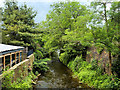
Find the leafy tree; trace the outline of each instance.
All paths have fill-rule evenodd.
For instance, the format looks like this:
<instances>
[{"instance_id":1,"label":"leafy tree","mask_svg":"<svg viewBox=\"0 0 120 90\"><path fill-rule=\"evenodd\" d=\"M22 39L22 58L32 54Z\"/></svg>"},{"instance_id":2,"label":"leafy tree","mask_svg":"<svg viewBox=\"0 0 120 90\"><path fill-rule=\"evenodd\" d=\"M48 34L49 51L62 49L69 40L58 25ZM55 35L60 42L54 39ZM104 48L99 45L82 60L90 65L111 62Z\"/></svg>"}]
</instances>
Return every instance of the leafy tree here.
<instances>
[{"instance_id":1,"label":"leafy tree","mask_svg":"<svg viewBox=\"0 0 120 90\"><path fill-rule=\"evenodd\" d=\"M85 59L85 55L87 54L85 54L87 51L87 47L89 47L93 44L92 40L93 42L93 36L91 32L91 31L87 26L90 20L90 12L84 10L84 12L86 12L84 16L78 16L76 20L76 22L73 22L72 27L74 29L70 30L68 28L65 32L65 34L67 35L63 36L63 40L67 41L68 42L70 43L66 43L64 46L65 50L69 50L71 45L72 46L74 47L70 49L74 52L71 53L77 52L75 56L78 55L78 56L82 54L82 55ZM77 48L74 48L75 47Z\"/></svg>"},{"instance_id":2,"label":"leafy tree","mask_svg":"<svg viewBox=\"0 0 120 90\"><path fill-rule=\"evenodd\" d=\"M94 41L96 45L96 46L101 47L104 49L106 49L109 53L109 75L113 74L112 73L111 69L112 63L112 55L113 55L117 52L118 54L119 50L118 47L116 43L119 43L117 42L116 42L119 37L118 32L118 25L115 25L115 22L112 22L112 18L110 18L108 14L110 13L108 13L109 11L105 8L107 8L107 4L111 2L104 1L106 2L92 2L91 5L93 7L95 15L94 16L96 15L97 16L92 18L94 18L93 21L94 25L95 23L98 24L102 24L102 20L103 21L105 22L103 26L102 27L98 26L97 27L92 25L92 30L93 30L92 32L94 37ZM111 9L111 11L114 6L113 2L112 5L113 5ZM115 13L118 14L118 12Z\"/></svg>"},{"instance_id":3,"label":"leafy tree","mask_svg":"<svg viewBox=\"0 0 120 90\"><path fill-rule=\"evenodd\" d=\"M117 60L114 61L113 64L112 70L116 72L118 74L118 78L120 75L120 71L119 73L120 66L119 68L120 62L119 64L120 56L120 27L119 29L120 23L120 14L119 10L120 6L120 2L113 2L111 5L111 7L109 12L110 22L109 20L110 24L111 25L109 25L112 30L113 28L114 33L116 30L116 33L114 37L115 38L114 41L115 39L114 44L117 48L114 48L113 51L114 51L113 56L118 58L117 59Z\"/></svg>"},{"instance_id":4,"label":"leafy tree","mask_svg":"<svg viewBox=\"0 0 120 90\"><path fill-rule=\"evenodd\" d=\"M10 44L19 45L33 47L32 43L34 43L34 40L35 38L40 36L41 35L37 34L38 32L39 31L35 29L36 27L36 23L35 25L34 19L36 15L36 12L32 10L32 8L27 7L27 5L25 4L21 6L19 6L18 7L17 2L15 2L14 0L12 1L6 1L5 4L4 12L2 13L3 17L2 19L3 23L2 25L3 33L3 43Z\"/></svg>"},{"instance_id":5,"label":"leafy tree","mask_svg":"<svg viewBox=\"0 0 120 90\"><path fill-rule=\"evenodd\" d=\"M67 1L69 2L63 2L55 3L52 5L50 6L54 9L48 13L46 20L47 19L46 21L42 23L41 27L40 27L43 32L43 37L42 39L45 43L45 48L49 50L49 52L52 52L58 49L60 49L62 51L69 53L69 56L71 53L72 57L73 57L80 53L80 48L79 46L80 40L79 36L82 35L81 37L83 36L82 33L80 35L80 29L77 29L80 27L82 32L83 29L87 29L86 24L88 20L87 19L88 12L89 12L84 5L82 5L78 2L71 2ZM72 54L74 51L75 53L72 55ZM73 55L75 54L76 52L76 55ZM84 20L83 22L81 21ZM78 25L80 26L77 26Z\"/></svg>"}]
</instances>

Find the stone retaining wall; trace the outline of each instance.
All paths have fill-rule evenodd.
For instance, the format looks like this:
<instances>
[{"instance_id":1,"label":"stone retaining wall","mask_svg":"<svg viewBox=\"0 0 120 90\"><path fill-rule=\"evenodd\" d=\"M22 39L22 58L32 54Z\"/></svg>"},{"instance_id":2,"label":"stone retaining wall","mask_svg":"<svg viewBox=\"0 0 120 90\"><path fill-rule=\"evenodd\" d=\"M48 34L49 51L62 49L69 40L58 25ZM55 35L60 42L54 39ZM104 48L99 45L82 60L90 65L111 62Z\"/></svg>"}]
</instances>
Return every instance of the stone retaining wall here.
<instances>
[{"instance_id":1,"label":"stone retaining wall","mask_svg":"<svg viewBox=\"0 0 120 90\"><path fill-rule=\"evenodd\" d=\"M97 60L98 65L103 69L104 69L105 73L109 73L109 68L108 70L109 64L108 66L109 62L109 54L105 49L101 51L101 53L98 52L96 47L92 46L93 47L88 48L88 52L89 52L86 57L86 61L89 62L91 62L93 60Z\"/></svg>"}]
</instances>

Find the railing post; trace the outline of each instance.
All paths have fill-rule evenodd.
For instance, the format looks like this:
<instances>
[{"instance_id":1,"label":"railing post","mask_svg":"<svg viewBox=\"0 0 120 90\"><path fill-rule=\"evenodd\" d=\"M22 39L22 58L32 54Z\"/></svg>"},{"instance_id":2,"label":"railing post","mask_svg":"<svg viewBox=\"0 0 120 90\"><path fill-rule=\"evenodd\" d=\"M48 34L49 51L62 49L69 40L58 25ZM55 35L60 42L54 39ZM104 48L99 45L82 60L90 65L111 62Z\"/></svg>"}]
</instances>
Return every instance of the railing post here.
<instances>
[{"instance_id":1,"label":"railing post","mask_svg":"<svg viewBox=\"0 0 120 90\"><path fill-rule=\"evenodd\" d=\"M23 60L23 49L22 51L22 62Z\"/></svg>"},{"instance_id":2,"label":"railing post","mask_svg":"<svg viewBox=\"0 0 120 90\"><path fill-rule=\"evenodd\" d=\"M10 67L12 67L12 54L10 54Z\"/></svg>"},{"instance_id":3,"label":"railing post","mask_svg":"<svg viewBox=\"0 0 120 90\"><path fill-rule=\"evenodd\" d=\"M20 62L20 50L19 52L19 64Z\"/></svg>"},{"instance_id":4,"label":"railing post","mask_svg":"<svg viewBox=\"0 0 120 90\"><path fill-rule=\"evenodd\" d=\"M16 51L15 53L15 66L16 64Z\"/></svg>"},{"instance_id":5,"label":"railing post","mask_svg":"<svg viewBox=\"0 0 120 90\"><path fill-rule=\"evenodd\" d=\"M3 68L5 72L5 54L4 56L3 59L4 57L3 62Z\"/></svg>"}]
</instances>

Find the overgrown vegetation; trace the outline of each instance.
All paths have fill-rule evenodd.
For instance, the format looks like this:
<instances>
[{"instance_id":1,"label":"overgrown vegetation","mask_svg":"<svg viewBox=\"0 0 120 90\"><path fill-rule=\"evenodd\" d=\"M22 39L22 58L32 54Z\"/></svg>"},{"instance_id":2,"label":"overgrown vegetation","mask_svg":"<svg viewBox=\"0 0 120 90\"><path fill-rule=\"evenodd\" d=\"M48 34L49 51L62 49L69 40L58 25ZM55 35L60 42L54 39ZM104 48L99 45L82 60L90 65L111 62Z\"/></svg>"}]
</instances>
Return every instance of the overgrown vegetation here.
<instances>
[{"instance_id":1,"label":"overgrown vegetation","mask_svg":"<svg viewBox=\"0 0 120 90\"><path fill-rule=\"evenodd\" d=\"M33 64L33 71L36 75L40 73L42 74L48 70L49 70L49 67L47 66L47 62L51 60L48 58L44 58L46 59L35 60Z\"/></svg>"},{"instance_id":2,"label":"overgrown vegetation","mask_svg":"<svg viewBox=\"0 0 120 90\"><path fill-rule=\"evenodd\" d=\"M27 46L34 49L35 55L35 59L33 72L37 74L45 72L49 68L45 65L47 65L47 61L49 61L48 57L58 50L60 50L60 56L59 58L61 62L62 62L70 68L72 69L72 70L78 77L81 81L95 87L100 88L115 88L115 89L119 88L120 82L118 78L120 74L119 70L120 70L119 64L120 56L120 32L119 28L120 24L120 14L119 10L120 6L120 2L110 2L106 1L104 2L97 0L94 1L96 2L91 2L91 6L83 5L78 2L73 2L68 0L67 2L63 2L55 3L51 5L52 9L46 17L46 21L43 21L37 25L36 25L34 21L34 17L36 16L36 13L32 11L32 9L27 7L27 5L25 4L19 8L16 2L6 2L4 11L2 15L3 15L2 22L3 20L3 29L2 27L3 35L3 43L10 44L18 45ZM105 49L107 54L110 54L108 56L107 63L104 64L110 69L108 69L108 73L105 73L103 69L98 65L98 60L92 58L89 62L90 63L86 62L86 57L88 53L90 53L87 48L93 47L97 47L99 54L101 54ZM110 9L107 9L107 5L109 4L111 5ZM23 13L22 15L20 14Z\"/></svg>"},{"instance_id":3,"label":"overgrown vegetation","mask_svg":"<svg viewBox=\"0 0 120 90\"><path fill-rule=\"evenodd\" d=\"M116 89L120 88L120 82L119 78L115 78L117 77L113 75L109 76L108 74L104 74L102 70L101 69L93 59L93 62L89 63L85 61L82 61L84 60L80 57L76 57L72 62L71 60L67 66L74 72L75 76L77 76L81 82L86 83L90 86L96 88L102 88L100 89L105 88L112 88ZM113 79L115 80L112 80Z\"/></svg>"},{"instance_id":4,"label":"overgrown vegetation","mask_svg":"<svg viewBox=\"0 0 120 90\"><path fill-rule=\"evenodd\" d=\"M13 89L18 88L24 90L25 89L32 88L32 79L33 81L36 77L32 72L28 73L30 74L24 78L21 73L21 77L15 79L17 80L14 80L14 73L16 72L12 71L8 72L10 73L5 72L7 73L4 72L4 74L5 74L3 79L2 80L2 88L5 89Z\"/></svg>"},{"instance_id":5,"label":"overgrown vegetation","mask_svg":"<svg viewBox=\"0 0 120 90\"><path fill-rule=\"evenodd\" d=\"M99 88L118 88L119 86L119 80L115 74L114 72L118 73L119 71L116 70L119 68L120 70L119 66L117 66L118 68L111 68L116 65L114 60L112 63L112 58L116 57L118 59L120 51L119 47L120 37L120 32L119 28L118 28L120 24L118 20L116 18L120 19L119 18L119 14L120 15L118 11L120 2L102 2L91 2L91 5L87 7L84 5L82 5L78 2L74 2L66 1L68 2L63 2L55 3L50 6L54 9L52 10L51 10L47 16L46 21L40 23L39 28L42 33L42 40L44 43L44 48L50 53L51 53L57 50L60 50L60 58L59 56L60 61L69 66L73 71L73 72L77 74L80 80L92 86ZM103 69L103 68L99 67L98 62L98 60L92 60L92 57L89 62L91 63L86 62L86 56L88 53L88 48L92 46L97 47L97 51L101 54L103 50L106 50L106 53L108 53L108 60L106 64L106 66L109 68L106 74ZM112 4L109 11L107 8L108 3ZM76 56L81 56L82 58L82 62L81 59L77 60Z\"/></svg>"},{"instance_id":6,"label":"overgrown vegetation","mask_svg":"<svg viewBox=\"0 0 120 90\"><path fill-rule=\"evenodd\" d=\"M42 47L36 46L36 51L34 53L35 59L33 65L33 71L36 75L40 73L42 74L48 70L49 70L49 67L47 66L47 62L51 60L52 59L47 58L47 54L48 54Z\"/></svg>"}]
</instances>

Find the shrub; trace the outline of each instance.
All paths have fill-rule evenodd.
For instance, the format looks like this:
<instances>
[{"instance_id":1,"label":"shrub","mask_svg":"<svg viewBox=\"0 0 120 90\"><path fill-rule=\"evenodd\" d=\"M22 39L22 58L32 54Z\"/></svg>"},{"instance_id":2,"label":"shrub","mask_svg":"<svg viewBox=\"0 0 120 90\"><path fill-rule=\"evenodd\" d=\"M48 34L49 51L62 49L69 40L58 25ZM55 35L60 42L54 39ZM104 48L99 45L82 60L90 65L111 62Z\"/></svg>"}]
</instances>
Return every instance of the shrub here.
<instances>
[{"instance_id":1,"label":"shrub","mask_svg":"<svg viewBox=\"0 0 120 90\"><path fill-rule=\"evenodd\" d=\"M35 60L43 58L43 55L41 51L37 50L36 50L35 54L34 52Z\"/></svg>"},{"instance_id":2,"label":"shrub","mask_svg":"<svg viewBox=\"0 0 120 90\"><path fill-rule=\"evenodd\" d=\"M69 58L69 54L66 53L68 52L63 52L65 53L61 53L59 58L61 62L65 64L66 66L68 64Z\"/></svg>"},{"instance_id":3,"label":"shrub","mask_svg":"<svg viewBox=\"0 0 120 90\"><path fill-rule=\"evenodd\" d=\"M36 75L37 71L38 73L42 73L46 72L49 68L47 65L47 62L51 60L48 58L44 58L46 59L35 60L33 64L33 71Z\"/></svg>"}]
</instances>

